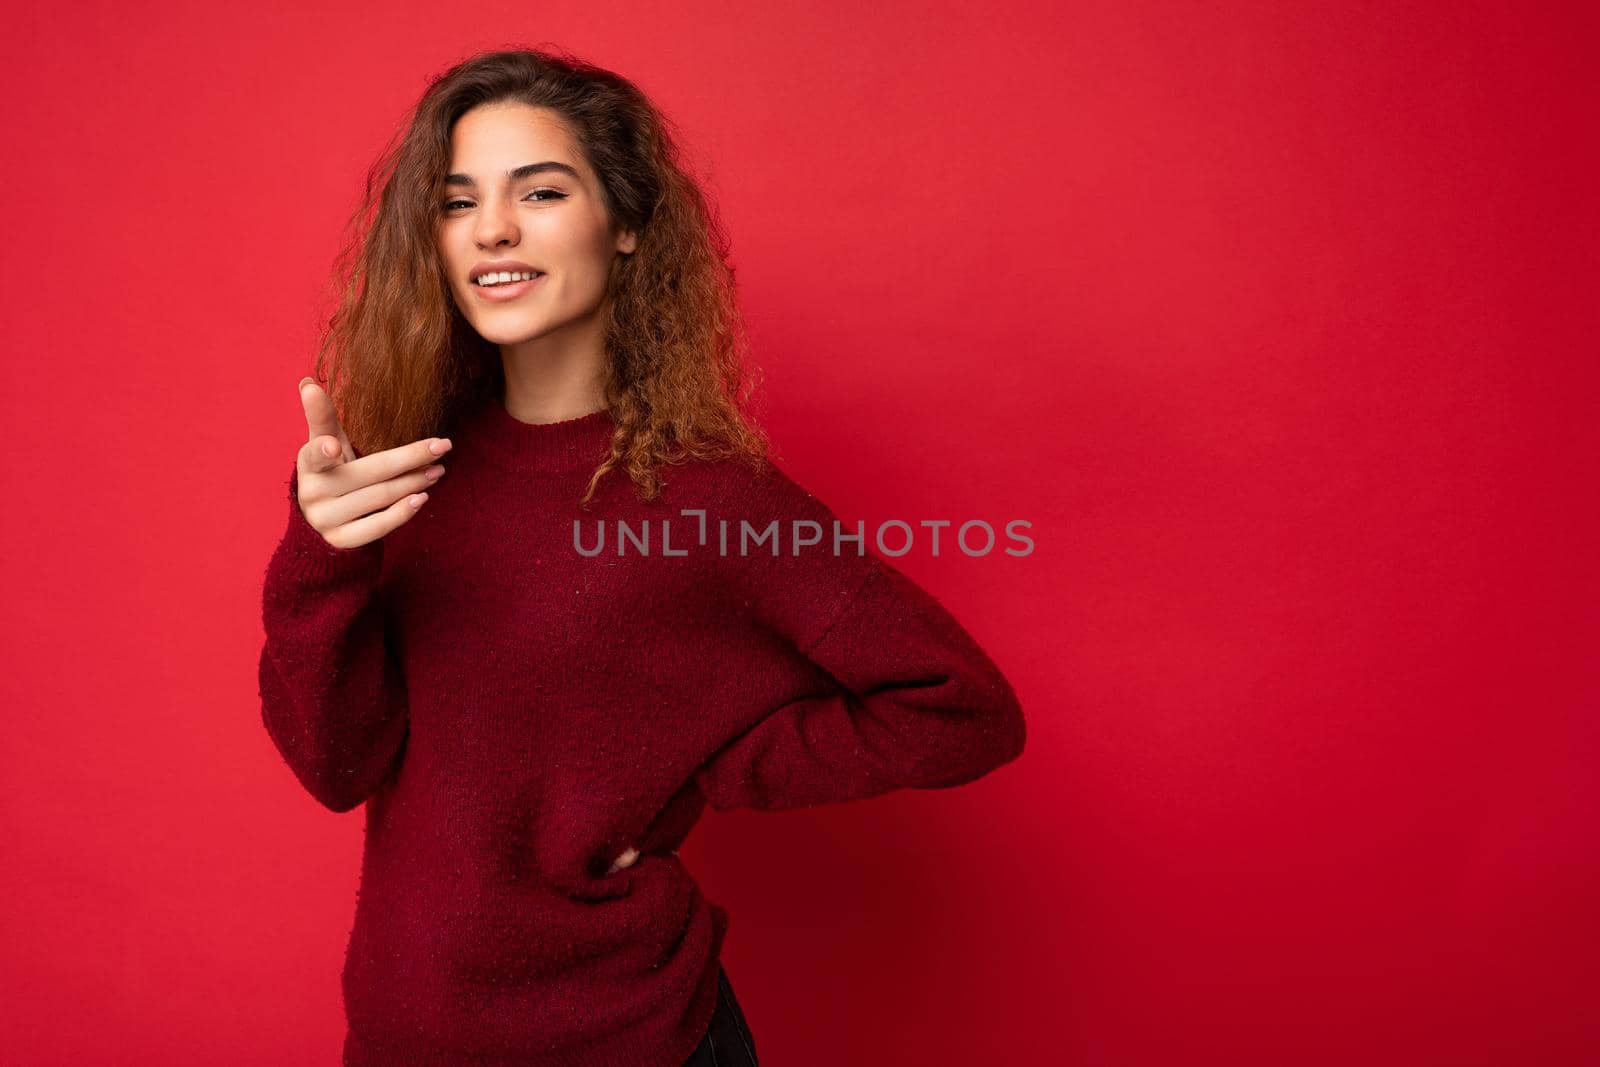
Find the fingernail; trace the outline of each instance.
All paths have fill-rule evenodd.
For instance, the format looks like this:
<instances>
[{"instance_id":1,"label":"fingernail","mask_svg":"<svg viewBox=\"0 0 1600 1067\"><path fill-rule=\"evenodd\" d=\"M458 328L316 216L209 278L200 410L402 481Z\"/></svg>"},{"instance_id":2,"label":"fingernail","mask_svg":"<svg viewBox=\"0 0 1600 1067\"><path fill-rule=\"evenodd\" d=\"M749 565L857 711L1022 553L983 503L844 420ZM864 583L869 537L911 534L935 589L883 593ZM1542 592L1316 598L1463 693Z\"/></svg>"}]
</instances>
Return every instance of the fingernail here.
<instances>
[{"instance_id":1,"label":"fingernail","mask_svg":"<svg viewBox=\"0 0 1600 1067\"><path fill-rule=\"evenodd\" d=\"M302 378L297 387L299 389L303 389L306 384L314 381L314 377L309 376Z\"/></svg>"},{"instance_id":2,"label":"fingernail","mask_svg":"<svg viewBox=\"0 0 1600 1067\"><path fill-rule=\"evenodd\" d=\"M332 458L338 454L338 447L331 442L324 441L320 447L325 456Z\"/></svg>"},{"instance_id":3,"label":"fingernail","mask_svg":"<svg viewBox=\"0 0 1600 1067\"><path fill-rule=\"evenodd\" d=\"M442 465L438 464L434 464L424 470L425 476L431 481L436 480L445 473L446 468Z\"/></svg>"},{"instance_id":4,"label":"fingernail","mask_svg":"<svg viewBox=\"0 0 1600 1067\"><path fill-rule=\"evenodd\" d=\"M451 447L451 442L447 437L430 443L429 448L432 453L436 455L441 455Z\"/></svg>"}]
</instances>

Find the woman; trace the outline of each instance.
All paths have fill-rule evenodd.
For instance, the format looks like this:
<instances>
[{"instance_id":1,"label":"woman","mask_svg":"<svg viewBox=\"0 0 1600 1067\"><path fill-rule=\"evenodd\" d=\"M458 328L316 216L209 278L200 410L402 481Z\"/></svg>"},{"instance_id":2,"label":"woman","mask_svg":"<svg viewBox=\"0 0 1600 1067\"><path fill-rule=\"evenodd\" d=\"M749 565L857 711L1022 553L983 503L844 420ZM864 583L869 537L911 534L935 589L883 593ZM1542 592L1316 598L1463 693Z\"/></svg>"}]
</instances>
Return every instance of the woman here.
<instances>
[{"instance_id":1,"label":"woman","mask_svg":"<svg viewBox=\"0 0 1600 1067\"><path fill-rule=\"evenodd\" d=\"M260 684L265 728L310 795L339 813L365 803L366 835L356 914L343 973L347 1064L669 1067L756 1063L756 1047L719 960L729 916L704 896L676 852L705 808L793 808L966 783L1019 756L1026 732L1015 693L993 662L939 602L863 547L862 538L772 462L763 436L740 411L750 389L724 243L701 194L680 168L663 118L626 79L563 56L515 50L476 56L436 80L372 179L345 258L343 296L317 360L340 404L311 379L300 383L309 432L289 481L289 526L266 571Z\"/></svg>"}]
</instances>

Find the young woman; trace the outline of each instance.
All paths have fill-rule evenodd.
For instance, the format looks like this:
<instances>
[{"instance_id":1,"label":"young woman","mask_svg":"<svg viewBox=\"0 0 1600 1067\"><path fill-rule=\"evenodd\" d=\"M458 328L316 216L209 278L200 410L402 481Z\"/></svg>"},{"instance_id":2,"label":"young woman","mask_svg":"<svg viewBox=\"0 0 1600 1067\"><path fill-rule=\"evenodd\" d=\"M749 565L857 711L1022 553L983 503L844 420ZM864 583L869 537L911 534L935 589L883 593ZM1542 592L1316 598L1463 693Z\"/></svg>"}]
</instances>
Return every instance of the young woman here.
<instances>
[{"instance_id":1,"label":"young woman","mask_svg":"<svg viewBox=\"0 0 1600 1067\"><path fill-rule=\"evenodd\" d=\"M703 197L679 166L665 120L635 87L615 74L547 52L509 51L479 55L439 77L373 175L341 268L343 297L318 354L317 375L299 388L309 432L289 481L289 526L265 573L260 691L265 729L305 790L336 813L365 804L366 837L356 913L343 972L346 1064L553 1067L667 1067L756 1064L755 1043L719 961L729 915L704 896L677 851L705 808L793 808L966 783L1019 756L1026 741L1023 714L1006 677L939 601L864 547L864 537L781 471L741 407L751 392L724 241Z\"/></svg>"}]
</instances>

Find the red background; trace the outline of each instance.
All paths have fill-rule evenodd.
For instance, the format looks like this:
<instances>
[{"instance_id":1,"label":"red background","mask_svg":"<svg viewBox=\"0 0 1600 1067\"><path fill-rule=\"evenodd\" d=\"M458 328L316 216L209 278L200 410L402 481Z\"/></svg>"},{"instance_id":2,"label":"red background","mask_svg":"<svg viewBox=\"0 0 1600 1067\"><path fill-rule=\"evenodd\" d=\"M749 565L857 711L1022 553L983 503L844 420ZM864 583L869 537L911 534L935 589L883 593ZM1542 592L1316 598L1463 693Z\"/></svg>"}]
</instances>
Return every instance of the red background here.
<instances>
[{"instance_id":1,"label":"red background","mask_svg":"<svg viewBox=\"0 0 1600 1067\"><path fill-rule=\"evenodd\" d=\"M793 474L847 518L1030 520L1037 548L1028 558L912 554L898 564L947 602L1014 680L1031 720L1023 759L972 786L792 813L708 813L684 855L734 920L724 956L766 1064L1580 1064L1600 1059L1597 994L1595 406L1595 19L1577 5L1096 4L666 5L29 5L12 10L0 68L7 93L4 549L3 909L0 1040L8 1064L334 1064L343 1032L338 980L362 847L360 813L334 817L298 788L259 723L259 581L285 520L284 481L306 430L293 387L307 370L335 238L368 163L432 75L476 49L556 42L633 77L677 120L726 219L769 397L767 421Z\"/></svg>"}]
</instances>

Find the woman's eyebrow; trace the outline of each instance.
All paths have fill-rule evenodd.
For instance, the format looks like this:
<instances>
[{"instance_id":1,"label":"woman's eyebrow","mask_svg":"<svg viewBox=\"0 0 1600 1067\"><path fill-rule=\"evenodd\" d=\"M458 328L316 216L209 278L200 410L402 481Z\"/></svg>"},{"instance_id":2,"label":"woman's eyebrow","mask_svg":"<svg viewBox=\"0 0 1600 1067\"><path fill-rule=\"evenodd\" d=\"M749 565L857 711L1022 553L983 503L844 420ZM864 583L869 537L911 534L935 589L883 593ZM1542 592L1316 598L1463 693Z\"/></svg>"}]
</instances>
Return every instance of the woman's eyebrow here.
<instances>
[{"instance_id":1,"label":"woman's eyebrow","mask_svg":"<svg viewBox=\"0 0 1600 1067\"><path fill-rule=\"evenodd\" d=\"M582 179L575 168L565 163L554 161L524 164L505 173L508 182L514 182L539 173L553 171L567 174L577 181ZM459 186L476 188L476 183L472 177L463 173L453 173L446 176L445 184L449 186Z\"/></svg>"}]
</instances>

